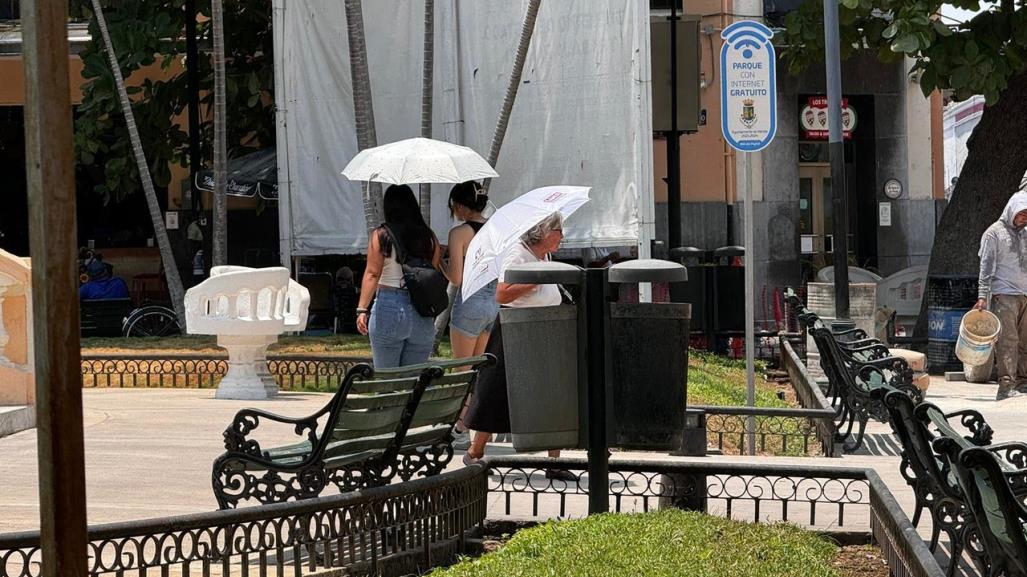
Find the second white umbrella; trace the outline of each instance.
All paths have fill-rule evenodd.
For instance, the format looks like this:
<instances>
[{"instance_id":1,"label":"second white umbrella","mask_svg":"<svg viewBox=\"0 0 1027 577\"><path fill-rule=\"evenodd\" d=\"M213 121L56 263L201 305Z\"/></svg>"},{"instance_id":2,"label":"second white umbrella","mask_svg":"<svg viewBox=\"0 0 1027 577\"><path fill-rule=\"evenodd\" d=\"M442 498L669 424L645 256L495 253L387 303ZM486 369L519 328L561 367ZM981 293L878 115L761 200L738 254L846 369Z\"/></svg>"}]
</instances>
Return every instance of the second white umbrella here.
<instances>
[{"instance_id":1,"label":"second white umbrella","mask_svg":"<svg viewBox=\"0 0 1027 577\"><path fill-rule=\"evenodd\" d=\"M468 247L461 290L464 301L492 281L499 278L502 257L508 248L518 241L524 233L555 212L559 212L565 220L589 200L590 187L572 186L551 186L534 190L517 198L498 209L474 237Z\"/></svg>"},{"instance_id":2,"label":"second white umbrella","mask_svg":"<svg viewBox=\"0 0 1027 577\"><path fill-rule=\"evenodd\" d=\"M350 162L342 172L349 180L393 184L436 183L455 183L499 177L486 160L470 148L441 141L423 138L412 138L360 151Z\"/></svg>"}]
</instances>

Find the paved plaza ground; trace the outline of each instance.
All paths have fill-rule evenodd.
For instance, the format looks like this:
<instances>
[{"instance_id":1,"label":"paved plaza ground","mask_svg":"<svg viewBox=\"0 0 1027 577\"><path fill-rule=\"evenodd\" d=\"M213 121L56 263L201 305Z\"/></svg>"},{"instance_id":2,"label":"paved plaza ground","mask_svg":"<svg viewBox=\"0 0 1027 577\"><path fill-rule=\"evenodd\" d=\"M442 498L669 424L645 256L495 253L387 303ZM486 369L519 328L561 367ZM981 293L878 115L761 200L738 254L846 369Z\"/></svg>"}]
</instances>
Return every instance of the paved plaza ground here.
<instances>
[{"instance_id":1,"label":"paved plaza ground","mask_svg":"<svg viewBox=\"0 0 1027 577\"><path fill-rule=\"evenodd\" d=\"M209 511L217 508L210 489L210 462L223 451L222 433L237 409L254 405L252 401L213 400L213 390L123 389L85 389L84 400L88 518L91 524L133 520ZM38 528L38 499L35 431L28 431L0 439L0 533ZM994 402L995 386L945 382L935 378L927 398L947 411L968 408L980 410L995 430L996 442L1026 437L1027 397ZM898 474L898 446L885 424L871 423L865 450L836 459L790 458L766 458L767 462L873 467L887 482L907 512L912 510L912 495ZM304 393L283 393L278 399L260 403L258 407L277 413L299 416L312 413L326 402L328 394ZM284 428L263 438L270 442L290 440L290 429ZM653 453L630 453L630 458L671 458ZM492 454L513 452L508 445L494 445ZM749 457L706 457L726 461L751 461ZM500 496L494 496L490 506L498 511ZM567 451L566 456L584 456L581 452Z\"/></svg>"}]
</instances>

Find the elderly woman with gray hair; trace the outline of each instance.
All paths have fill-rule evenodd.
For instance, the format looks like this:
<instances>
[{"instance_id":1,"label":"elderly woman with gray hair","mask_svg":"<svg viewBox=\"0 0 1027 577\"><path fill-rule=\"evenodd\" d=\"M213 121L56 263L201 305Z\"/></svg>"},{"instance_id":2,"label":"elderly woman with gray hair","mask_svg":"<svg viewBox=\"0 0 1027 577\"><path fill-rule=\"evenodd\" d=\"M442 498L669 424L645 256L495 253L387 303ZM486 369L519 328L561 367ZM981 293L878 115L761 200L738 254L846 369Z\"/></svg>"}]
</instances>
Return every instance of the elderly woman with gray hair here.
<instances>
[{"instance_id":1,"label":"elderly woman with gray hair","mask_svg":"<svg viewBox=\"0 0 1027 577\"><path fill-rule=\"evenodd\" d=\"M554 306L562 303L561 293L557 285L514 284L505 280L506 270L515 265L548 260L550 254L558 249L563 238L563 221L560 213L553 213L524 234L518 243L507 251L503 259L495 298L502 307L519 308ZM495 433L507 433L511 431L507 390L506 368L504 360L501 325L497 319L485 351L496 355L498 361L495 365L482 369L470 408L464 420L467 427L475 431L474 438L463 459L465 464L470 464L483 457L488 439ZM572 477L567 471L550 470L546 473L549 478L565 478ZM550 456L559 456L559 451L550 451Z\"/></svg>"}]
</instances>

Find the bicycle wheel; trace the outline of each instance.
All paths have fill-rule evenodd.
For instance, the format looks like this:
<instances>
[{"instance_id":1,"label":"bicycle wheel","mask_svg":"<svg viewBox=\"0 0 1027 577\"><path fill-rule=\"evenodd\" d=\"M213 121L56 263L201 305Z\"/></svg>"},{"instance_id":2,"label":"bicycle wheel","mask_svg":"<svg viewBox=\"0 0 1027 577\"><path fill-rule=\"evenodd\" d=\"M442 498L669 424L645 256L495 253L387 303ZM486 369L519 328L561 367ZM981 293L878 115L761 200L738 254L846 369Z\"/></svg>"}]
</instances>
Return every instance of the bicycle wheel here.
<instances>
[{"instance_id":1,"label":"bicycle wheel","mask_svg":"<svg viewBox=\"0 0 1027 577\"><path fill-rule=\"evenodd\" d=\"M160 337L178 335L182 332L174 311L166 307L155 305L138 308L129 315L124 324L123 335L127 337Z\"/></svg>"}]
</instances>

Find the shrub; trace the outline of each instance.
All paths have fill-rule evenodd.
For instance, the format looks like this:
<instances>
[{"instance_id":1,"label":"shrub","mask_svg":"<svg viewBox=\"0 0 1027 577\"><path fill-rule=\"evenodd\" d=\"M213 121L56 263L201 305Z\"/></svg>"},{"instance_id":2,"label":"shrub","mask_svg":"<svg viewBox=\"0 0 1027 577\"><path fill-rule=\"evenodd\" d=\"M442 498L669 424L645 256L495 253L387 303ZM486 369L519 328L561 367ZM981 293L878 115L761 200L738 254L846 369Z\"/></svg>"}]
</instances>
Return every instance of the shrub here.
<instances>
[{"instance_id":1,"label":"shrub","mask_svg":"<svg viewBox=\"0 0 1027 577\"><path fill-rule=\"evenodd\" d=\"M816 534L788 524L754 525L696 513L668 509L644 514L606 514L573 521L551 522L518 532L503 548L476 559L467 559L449 568L436 570L431 577L533 577L537 576L584 577L615 576L678 577L683 575L709 577L836 577L837 573L830 563L837 549L832 543Z\"/></svg>"}]
</instances>

